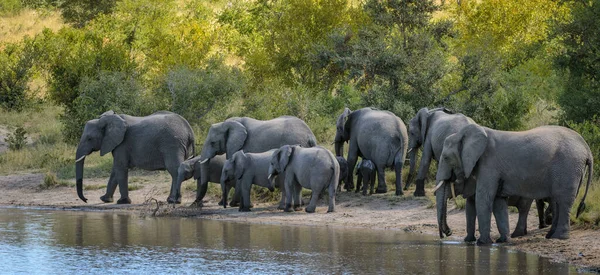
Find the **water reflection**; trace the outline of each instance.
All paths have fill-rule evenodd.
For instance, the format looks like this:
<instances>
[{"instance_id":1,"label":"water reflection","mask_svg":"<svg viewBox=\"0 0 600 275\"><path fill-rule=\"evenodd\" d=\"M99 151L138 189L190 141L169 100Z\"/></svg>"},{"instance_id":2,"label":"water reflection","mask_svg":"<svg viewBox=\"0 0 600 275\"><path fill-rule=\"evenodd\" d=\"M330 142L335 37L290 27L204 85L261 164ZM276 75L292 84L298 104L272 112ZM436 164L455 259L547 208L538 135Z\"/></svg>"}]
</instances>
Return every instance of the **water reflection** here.
<instances>
[{"instance_id":1,"label":"water reflection","mask_svg":"<svg viewBox=\"0 0 600 275\"><path fill-rule=\"evenodd\" d=\"M395 231L387 231L326 227L258 225L187 218L141 218L132 215L119 213L77 212L7 208L0 210L0 265L4 268L2 272L13 273L23 272L46 273L116 272L121 273L169 272L186 273L281 273L307 274L338 273L379 274L383 273L484 274L526 273L531 274L563 274L576 271L565 264L557 264L530 254L512 252L502 247L481 247L455 242L442 242L433 236L410 235Z\"/></svg>"}]
</instances>

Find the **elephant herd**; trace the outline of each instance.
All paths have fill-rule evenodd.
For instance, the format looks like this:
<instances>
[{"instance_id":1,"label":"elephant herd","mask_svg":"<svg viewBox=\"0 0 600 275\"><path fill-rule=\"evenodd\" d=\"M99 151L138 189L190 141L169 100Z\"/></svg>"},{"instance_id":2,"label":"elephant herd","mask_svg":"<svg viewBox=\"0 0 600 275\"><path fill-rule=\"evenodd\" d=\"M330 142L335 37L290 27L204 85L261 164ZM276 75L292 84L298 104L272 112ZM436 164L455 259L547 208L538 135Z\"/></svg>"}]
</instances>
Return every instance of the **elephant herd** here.
<instances>
[{"instance_id":1,"label":"elephant herd","mask_svg":"<svg viewBox=\"0 0 600 275\"><path fill-rule=\"evenodd\" d=\"M181 203L181 183L192 177L197 181L197 194L193 205L201 207L209 182L220 183L223 195L220 203L226 208L230 189L236 188L230 206L239 206L239 211L251 211L250 192L252 184L267 188L273 192L276 186L282 193L278 208L287 212L301 209L301 188L312 189L311 199L304 211L313 213L321 193L327 191L329 198L328 212L335 212L335 196L341 189L362 191L363 195L388 192L384 172L385 168L393 168L395 173L395 195L403 195L402 170L406 157L411 161L405 191L416 174L415 196L425 196L425 181L432 159L437 161L435 196L440 237L453 234L446 221L448 199L461 194L466 200L467 240L486 245L493 242L490 236L491 214L495 217L500 237L496 242L508 241L508 206L516 206L519 211L518 225L510 237L526 235L527 215L532 203L536 199L541 228L551 223L547 238L569 239L569 213L587 172L586 189L577 211L578 216L585 207L585 200L593 171L593 159L589 146L578 133L566 128L557 126L544 126L521 132L500 131L480 126L470 118L443 108L431 109L423 108L410 120L408 131L403 121L391 112L370 108L355 110L345 109L336 121L335 154L317 144L314 134L305 122L293 116L284 116L265 121L244 117L235 117L211 125L200 154L196 156L194 134L188 122L177 114L163 111L144 117L136 117L109 111L86 123L76 153L76 187L79 198L87 202L83 194L83 169L85 157L96 150L102 155L112 152L113 166L105 194L100 199L104 202L112 202L117 185L120 192L119 205L132 203L128 195L128 169L135 167L147 170L167 170L172 179L168 203ZM475 239L475 223L478 219L480 237ZM418 172L416 167L419 149L422 153ZM344 143L348 143L347 158L344 158ZM353 179L355 174L359 177L355 188ZM545 201L549 203L548 211L544 212Z\"/></svg>"}]
</instances>

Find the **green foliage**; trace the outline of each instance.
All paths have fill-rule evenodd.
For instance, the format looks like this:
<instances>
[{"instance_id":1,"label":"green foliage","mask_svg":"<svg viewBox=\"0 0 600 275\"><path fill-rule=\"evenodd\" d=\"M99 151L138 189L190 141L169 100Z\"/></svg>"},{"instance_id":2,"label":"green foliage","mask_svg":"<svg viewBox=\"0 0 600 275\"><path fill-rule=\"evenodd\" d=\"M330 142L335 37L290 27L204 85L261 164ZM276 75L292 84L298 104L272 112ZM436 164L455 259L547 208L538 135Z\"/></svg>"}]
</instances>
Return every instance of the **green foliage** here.
<instances>
[{"instance_id":1,"label":"green foliage","mask_svg":"<svg viewBox=\"0 0 600 275\"><path fill-rule=\"evenodd\" d=\"M47 172L44 177L44 179L40 186L41 189L49 189L61 186L71 186L74 185L66 181L59 180L56 175L56 174L51 172Z\"/></svg>"},{"instance_id":2,"label":"green foliage","mask_svg":"<svg viewBox=\"0 0 600 275\"><path fill-rule=\"evenodd\" d=\"M118 0L62 0L59 6L60 6L62 16L65 22L73 24L76 27L80 28L86 25L90 21L102 14L109 14L113 9L117 1Z\"/></svg>"},{"instance_id":3,"label":"green foliage","mask_svg":"<svg viewBox=\"0 0 600 275\"><path fill-rule=\"evenodd\" d=\"M63 133L67 141L78 141L86 121L99 117L99 115L109 110L113 110L117 113L123 113L131 115L148 115L153 112L164 108L156 106L152 103L148 103L137 81L130 76L122 72L115 72L103 71L95 78L87 77L82 79L78 89L79 96L73 102L72 106L66 110L65 114L60 118L64 125L64 129Z\"/></svg>"},{"instance_id":4,"label":"green foliage","mask_svg":"<svg viewBox=\"0 0 600 275\"><path fill-rule=\"evenodd\" d=\"M584 121L580 123L572 122L567 122L568 127L579 133L584 139L588 144L591 150L592 154L594 158L595 164L600 162L600 119L598 116L594 116L592 119ZM600 173L595 173L595 177L600 177Z\"/></svg>"},{"instance_id":5,"label":"green foliage","mask_svg":"<svg viewBox=\"0 0 600 275\"><path fill-rule=\"evenodd\" d=\"M21 150L27 143L27 133L23 127L17 127L13 133L9 133L5 139L5 141L8 145L10 150Z\"/></svg>"},{"instance_id":6,"label":"green foliage","mask_svg":"<svg viewBox=\"0 0 600 275\"><path fill-rule=\"evenodd\" d=\"M238 97L245 88L245 80L243 74L239 69L226 66L221 59L212 59L204 66L197 69L193 69L182 67L173 70L167 75L162 91L165 101L170 102L170 109L186 118L192 122L197 122L205 117L210 112L224 109L225 105L231 98Z\"/></svg>"},{"instance_id":7,"label":"green foliage","mask_svg":"<svg viewBox=\"0 0 600 275\"><path fill-rule=\"evenodd\" d=\"M33 42L28 39L21 44L7 44L4 49L0 51L0 105L10 110L21 110L29 99L27 93L28 85L31 75L31 70L36 59L36 53Z\"/></svg>"},{"instance_id":8,"label":"green foliage","mask_svg":"<svg viewBox=\"0 0 600 275\"><path fill-rule=\"evenodd\" d=\"M20 0L4 0L0 1L0 15L9 15L14 14L21 10L22 6Z\"/></svg>"}]
</instances>

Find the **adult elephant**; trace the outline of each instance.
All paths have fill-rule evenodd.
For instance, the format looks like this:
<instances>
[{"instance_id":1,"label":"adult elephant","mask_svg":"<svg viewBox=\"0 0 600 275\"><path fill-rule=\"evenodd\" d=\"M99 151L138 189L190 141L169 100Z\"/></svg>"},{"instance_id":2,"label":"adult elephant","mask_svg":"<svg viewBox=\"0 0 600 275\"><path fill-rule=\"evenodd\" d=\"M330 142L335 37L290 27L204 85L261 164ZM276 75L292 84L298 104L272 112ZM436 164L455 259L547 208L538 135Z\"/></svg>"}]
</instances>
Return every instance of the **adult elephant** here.
<instances>
[{"instance_id":1,"label":"adult elephant","mask_svg":"<svg viewBox=\"0 0 600 275\"><path fill-rule=\"evenodd\" d=\"M416 180L416 189L414 193L415 196L425 196L424 184L431 162L434 158L439 163L445 139L452 134L456 133L465 126L475 123L472 119L462 114L453 112L444 108L438 108L430 110L427 108L422 108L417 113L409 122L409 147L411 150L409 154L410 166L409 174L405 189L405 191L410 183L410 179L414 178L418 150L422 147L422 155ZM510 237L515 237L522 236L527 234L527 217L533 200L517 196L512 196L508 198L508 205L517 207L519 213L519 217L517 225ZM474 186L465 188L462 187L463 181L457 184L455 195L461 195L467 199L467 224L473 228L467 228L468 234L464 241L474 241L475 224L474 195ZM438 218L445 220L440 223L445 224L447 199L438 203ZM540 228L546 227L544 217L544 200L538 200L537 202L540 221ZM446 228L440 231L440 236L451 234L450 229L444 226ZM506 240L507 236L502 236L500 241ZM508 227L508 225L501 224L500 227Z\"/></svg>"},{"instance_id":2,"label":"adult elephant","mask_svg":"<svg viewBox=\"0 0 600 275\"><path fill-rule=\"evenodd\" d=\"M242 150L247 153L259 153L278 148L284 145L293 145L297 144L306 147L311 147L316 146L316 139L313 133L306 123L297 117L289 116L283 116L270 120L263 121L247 117L235 117L227 119L223 122L212 124L210 128L204 143L201 154L201 176L202 178L209 174L208 169L208 161L217 155L226 154L227 159L231 158L235 152ZM202 205L201 201L206 191L207 185L204 184L198 192L201 192L194 203L196 205ZM202 179L201 182L205 183L209 180Z\"/></svg>"},{"instance_id":3,"label":"adult elephant","mask_svg":"<svg viewBox=\"0 0 600 275\"><path fill-rule=\"evenodd\" d=\"M358 157L369 159L374 163L377 170L378 182L376 193L387 193L387 186L385 181L384 168L391 167L395 168L396 179L396 195L403 195L401 184L402 167L406 154L408 143L407 129L403 121L392 113L387 111L378 110L373 108L364 108L354 111L353 112L347 107L339 117L336 125L337 129L334 141L336 156L343 156L343 146L344 142L349 142L348 159L348 171L347 180L348 190L354 189L354 185L353 180L354 170Z\"/></svg>"},{"instance_id":4,"label":"adult elephant","mask_svg":"<svg viewBox=\"0 0 600 275\"><path fill-rule=\"evenodd\" d=\"M410 151L409 155L410 167L407 181L404 190L406 190L414 177L418 150L422 147L422 155L416 179L416 188L413 196L425 196L424 186L426 177L430 167L431 161L434 160L439 163L440 156L443 148L443 144L446 137L457 132L467 125L476 123L472 119L462 114L456 114L444 108L438 108L430 110L427 108L422 108L417 113L409 122L409 145Z\"/></svg>"},{"instance_id":5,"label":"adult elephant","mask_svg":"<svg viewBox=\"0 0 600 275\"><path fill-rule=\"evenodd\" d=\"M550 198L553 209L552 226L545 238L569 239L569 213L580 187L587 168L588 179L585 193L578 207L577 216L585 209L585 201L593 171L593 158L588 145L580 135L569 129L557 126L544 126L521 132L498 131L471 123L456 133L446 138L436 176L439 182L438 187L442 187L454 174L458 179L475 180L475 203L480 235L477 244L487 244L492 242L490 235L490 218L495 202L501 203L500 209L506 209L506 199L498 200L497 197L506 197L515 195L535 199ZM447 188L442 188L436 196L445 197Z\"/></svg>"},{"instance_id":6,"label":"adult elephant","mask_svg":"<svg viewBox=\"0 0 600 275\"><path fill-rule=\"evenodd\" d=\"M121 204L127 204L131 203L128 193L128 169L135 167L147 170L167 170L172 178L172 185L170 197L174 195L173 188L176 184L179 164L186 159L194 155L194 134L188 122L182 117L174 113L166 111L161 111L145 117L138 117L122 114L116 114L111 110L101 115L99 119L94 119L86 122L76 153L76 186L78 195L81 200L87 202L82 190L84 161L86 156L95 151L100 151L101 157L112 151L113 165L110 177L107 185L106 194L99 198L106 203L113 201L113 194L118 184L121 197L116 203Z\"/></svg>"}]
</instances>

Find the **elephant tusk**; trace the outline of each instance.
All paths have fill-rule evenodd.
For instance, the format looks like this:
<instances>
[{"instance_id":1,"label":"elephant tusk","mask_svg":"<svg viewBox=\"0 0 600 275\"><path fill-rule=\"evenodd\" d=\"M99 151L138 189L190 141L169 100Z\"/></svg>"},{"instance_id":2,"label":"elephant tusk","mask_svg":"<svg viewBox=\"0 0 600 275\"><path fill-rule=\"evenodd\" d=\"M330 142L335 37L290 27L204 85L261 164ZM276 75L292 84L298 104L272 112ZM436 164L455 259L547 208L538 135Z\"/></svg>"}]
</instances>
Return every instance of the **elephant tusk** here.
<instances>
[{"instance_id":1,"label":"elephant tusk","mask_svg":"<svg viewBox=\"0 0 600 275\"><path fill-rule=\"evenodd\" d=\"M433 192L435 192L443 185L444 181L440 181L436 187L434 188Z\"/></svg>"},{"instance_id":2,"label":"elephant tusk","mask_svg":"<svg viewBox=\"0 0 600 275\"><path fill-rule=\"evenodd\" d=\"M208 158L204 160L199 163L202 164L206 163L209 159Z\"/></svg>"},{"instance_id":3,"label":"elephant tusk","mask_svg":"<svg viewBox=\"0 0 600 275\"><path fill-rule=\"evenodd\" d=\"M85 155L79 158L80 159L75 160L75 163L77 163L84 159L85 159L86 156Z\"/></svg>"},{"instance_id":4,"label":"elephant tusk","mask_svg":"<svg viewBox=\"0 0 600 275\"><path fill-rule=\"evenodd\" d=\"M270 181L273 176L273 174L269 174L268 177L268 181L269 179Z\"/></svg>"},{"instance_id":5,"label":"elephant tusk","mask_svg":"<svg viewBox=\"0 0 600 275\"><path fill-rule=\"evenodd\" d=\"M411 152L413 149L412 147L408 149L407 154Z\"/></svg>"}]
</instances>

